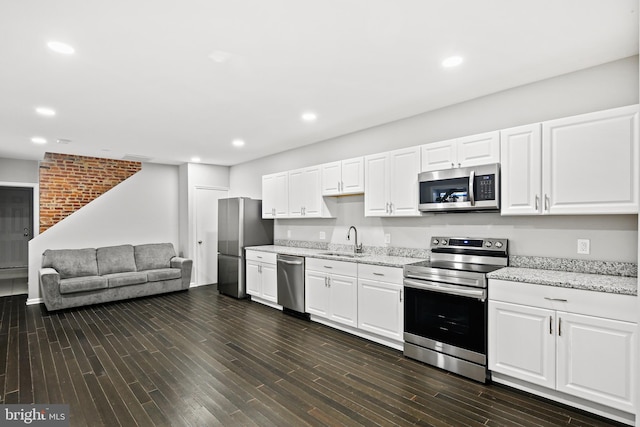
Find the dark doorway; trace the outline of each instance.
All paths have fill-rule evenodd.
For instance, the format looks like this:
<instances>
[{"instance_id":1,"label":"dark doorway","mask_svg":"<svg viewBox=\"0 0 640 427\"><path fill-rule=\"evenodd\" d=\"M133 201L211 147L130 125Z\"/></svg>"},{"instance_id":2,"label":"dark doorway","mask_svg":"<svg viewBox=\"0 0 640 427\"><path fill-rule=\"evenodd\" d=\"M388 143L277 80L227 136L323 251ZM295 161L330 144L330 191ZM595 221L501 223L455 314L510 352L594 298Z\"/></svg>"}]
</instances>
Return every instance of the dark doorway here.
<instances>
[{"instance_id":1,"label":"dark doorway","mask_svg":"<svg viewBox=\"0 0 640 427\"><path fill-rule=\"evenodd\" d=\"M33 188L25 187L0 187L0 269L5 269L24 268L28 266L28 242L33 236Z\"/></svg>"}]
</instances>

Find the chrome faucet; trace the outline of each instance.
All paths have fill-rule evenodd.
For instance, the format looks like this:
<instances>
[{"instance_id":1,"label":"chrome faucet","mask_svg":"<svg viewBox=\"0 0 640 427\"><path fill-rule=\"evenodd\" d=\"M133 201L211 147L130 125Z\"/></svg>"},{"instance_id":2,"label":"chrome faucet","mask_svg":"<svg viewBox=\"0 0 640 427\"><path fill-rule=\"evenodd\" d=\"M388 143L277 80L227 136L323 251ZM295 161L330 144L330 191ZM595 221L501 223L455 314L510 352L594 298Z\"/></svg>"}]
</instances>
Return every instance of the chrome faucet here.
<instances>
[{"instance_id":1,"label":"chrome faucet","mask_svg":"<svg viewBox=\"0 0 640 427\"><path fill-rule=\"evenodd\" d=\"M355 234L355 238L354 253L362 253L362 244L358 244L358 239L357 230L355 226L350 226L347 236L347 240L350 240L350 233L352 229L354 230Z\"/></svg>"}]
</instances>

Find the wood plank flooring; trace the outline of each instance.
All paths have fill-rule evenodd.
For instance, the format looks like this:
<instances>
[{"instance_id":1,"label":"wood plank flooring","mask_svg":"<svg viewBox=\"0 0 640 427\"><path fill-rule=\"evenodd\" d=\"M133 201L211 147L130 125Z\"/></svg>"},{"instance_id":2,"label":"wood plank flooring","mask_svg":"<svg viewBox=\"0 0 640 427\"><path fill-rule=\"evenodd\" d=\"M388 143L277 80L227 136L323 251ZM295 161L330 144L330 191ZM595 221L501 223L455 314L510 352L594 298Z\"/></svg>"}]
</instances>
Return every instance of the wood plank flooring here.
<instances>
[{"instance_id":1,"label":"wood plank flooring","mask_svg":"<svg viewBox=\"0 0 640 427\"><path fill-rule=\"evenodd\" d=\"M258 304L219 295L212 285L178 293L50 313L41 306L25 306L26 295L0 297L0 404L19 403L69 403L71 426L215 426L331 426L412 425L435 426L610 426L619 424L497 385L482 385L403 357L402 353L314 323L298 319Z\"/></svg>"}]
</instances>

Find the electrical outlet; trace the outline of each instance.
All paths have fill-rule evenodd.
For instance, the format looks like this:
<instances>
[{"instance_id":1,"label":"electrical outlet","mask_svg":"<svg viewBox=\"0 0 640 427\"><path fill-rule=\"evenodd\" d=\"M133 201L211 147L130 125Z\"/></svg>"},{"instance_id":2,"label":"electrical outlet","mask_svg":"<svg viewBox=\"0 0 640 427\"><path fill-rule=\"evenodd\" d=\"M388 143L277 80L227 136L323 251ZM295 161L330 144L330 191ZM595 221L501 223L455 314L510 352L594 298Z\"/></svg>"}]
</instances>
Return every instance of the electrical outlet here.
<instances>
[{"instance_id":1,"label":"electrical outlet","mask_svg":"<svg viewBox=\"0 0 640 427\"><path fill-rule=\"evenodd\" d=\"M578 239L577 242L577 253L580 254L590 254L590 240L588 239Z\"/></svg>"},{"instance_id":2,"label":"electrical outlet","mask_svg":"<svg viewBox=\"0 0 640 427\"><path fill-rule=\"evenodd\" d=\"M291 230L287 230L287 238L291 238Z\"/></svg>"},{"instance_id":3,"label":"electrical outlet","mask_svg":"<svg viewBox=\"0 0 640 427\"><path fill-rule=\"evenodd\" d=\"M319 234L319 238L320 240L324 240L326 239L326 235L324 231L320 231Z\"/></svg>"},{"instance_id":4,"label":"electrical outlet","mask_svg":"<svg viewBox=\"0 0 640 427\"><path fill-rule=\"evenodd\" d=\"M390 244L391 242L391 238L390 233L385 233L384 237L385 243L386 244Z\"/></svg>"}]
</instances>

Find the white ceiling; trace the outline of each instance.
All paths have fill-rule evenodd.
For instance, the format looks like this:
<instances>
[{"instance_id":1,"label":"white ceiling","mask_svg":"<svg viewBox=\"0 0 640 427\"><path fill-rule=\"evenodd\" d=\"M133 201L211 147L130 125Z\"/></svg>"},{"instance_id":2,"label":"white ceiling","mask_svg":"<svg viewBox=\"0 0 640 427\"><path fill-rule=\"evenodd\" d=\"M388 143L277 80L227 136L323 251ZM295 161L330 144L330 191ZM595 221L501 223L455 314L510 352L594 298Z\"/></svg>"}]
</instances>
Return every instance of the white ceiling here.
<instances>
[{"instance_id":1,"label":"white ceiling","mask_svg":"<svg viewBox=\"0 0 640 427\"><path fill-rule=\"evenodd\" d=\"M515 86L638 54L638 0L129 0L4 0L0 6L0 157L41 160L45 151L115 158L131 155L149 157L153 162L181 164L198 155L203 163L232 165L431 110ZM75 54L67 56L50 51L45 44L52 39L75 46ZM443 69L440 61L453 54L464 56L464 64L454 69ZM56 109L56 117L43 117L34 113L37 105ZM318 114L316 123L303 123L299 115L308 110ZM48 143L40 146L30 141L33 136L47 137ZM247 141L242 149L230 145L235 137ZM66 144L56 143L56 139L72 140Z\"/></svg>"}]
</instances>

